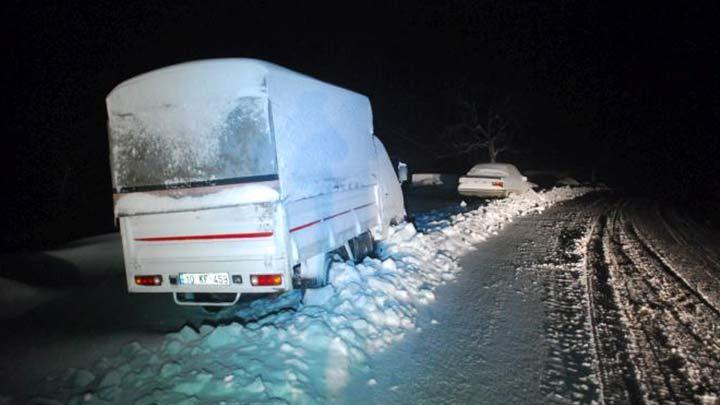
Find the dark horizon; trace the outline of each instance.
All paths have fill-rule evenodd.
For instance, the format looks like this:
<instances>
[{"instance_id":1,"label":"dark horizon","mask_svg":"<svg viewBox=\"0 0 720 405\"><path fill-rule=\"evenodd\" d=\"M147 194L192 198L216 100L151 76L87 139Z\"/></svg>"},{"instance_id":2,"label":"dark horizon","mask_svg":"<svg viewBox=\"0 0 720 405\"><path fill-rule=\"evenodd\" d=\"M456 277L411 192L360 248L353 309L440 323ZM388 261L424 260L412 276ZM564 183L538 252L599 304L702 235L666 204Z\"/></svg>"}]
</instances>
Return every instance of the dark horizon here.
<instances>
[{"instance_id":1,"label":"dark horizon","mask_svg":"<svg viewBox=\"0 0 720 405\"><path fill-rule=\"evenodd\" d=\"M443 130L458 120L457 92L474 95L480 103L492 103L490 97L508 97L522 140L521 153L500 155L524 170L542 168L566 170L582 178L592 171L624 192L712 209L720 198L720 168L716 124L720 110L717 45L719 33L714 27L719 5L654 6L563 2L548 5L538 2L507 3L461 1L415 7L398 2L354 7L268 3L215 3L206 6L185 2L165 6L159 2L146 2L136 8L114 3L92 4L81 8L17 3L8 9L3 46L10 60L5 77L6 109L10 114L4 137L7 164L10 216L3 240L4 249L37 247L114 230L104 98L115 85L138 74L180 62L215 57L248 57L262 59L369 96L373 107L376 132L392 156L408 162L412 171L464 171L478 161L472 158L438 158Z\"/></svg>"}]
</instances>

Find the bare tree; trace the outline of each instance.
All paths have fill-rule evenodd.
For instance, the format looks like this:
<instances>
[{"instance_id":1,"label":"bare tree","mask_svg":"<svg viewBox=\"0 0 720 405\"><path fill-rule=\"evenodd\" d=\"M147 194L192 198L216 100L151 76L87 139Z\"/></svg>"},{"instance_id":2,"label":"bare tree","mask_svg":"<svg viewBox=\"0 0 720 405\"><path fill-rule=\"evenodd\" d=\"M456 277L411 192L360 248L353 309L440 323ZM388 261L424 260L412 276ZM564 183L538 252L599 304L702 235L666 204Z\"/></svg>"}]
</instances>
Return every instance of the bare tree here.
<instances>
[{"instance_id":1,"label":"bare tree","mask_svg":"<svg viewBox=\"0 0 720 405\"><path fill-rule=\"evenodd\" d=\"M458 102L461 108L462 117L460 122L446 128L444 135L446 143L450 150L449 155L472 155L479 156L480 152L486 151L488 160L493 163L497 161L498 155L510 148L513 134L513 127L507 117L500 113L499 109L490 104L486 110L477 103L458 96Z\"/></svg>"}]
</instances>

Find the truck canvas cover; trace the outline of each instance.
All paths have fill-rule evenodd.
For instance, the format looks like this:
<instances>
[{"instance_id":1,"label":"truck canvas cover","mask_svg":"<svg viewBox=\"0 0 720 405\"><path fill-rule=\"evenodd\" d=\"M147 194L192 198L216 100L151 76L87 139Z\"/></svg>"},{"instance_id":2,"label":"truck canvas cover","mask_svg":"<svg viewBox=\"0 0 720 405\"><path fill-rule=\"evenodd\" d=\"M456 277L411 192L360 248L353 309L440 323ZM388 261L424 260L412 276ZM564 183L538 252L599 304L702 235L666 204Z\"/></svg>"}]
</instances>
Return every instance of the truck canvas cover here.
<instances>
[{"instance_id":1,"label":"truck canvas cover","mask_svg":"<svg viewBox=\"0 0 720 405\"><path fill-rule=\"evenodd\" d=\"M374 157L372 115L369 101L366 97L262 61L247 59L217 59L180 64L141 75L117 86L107 97L113 185L117 193L279 179L281 198L298 199L328 192L369 185Z\"/></svg>"}]
</instances>

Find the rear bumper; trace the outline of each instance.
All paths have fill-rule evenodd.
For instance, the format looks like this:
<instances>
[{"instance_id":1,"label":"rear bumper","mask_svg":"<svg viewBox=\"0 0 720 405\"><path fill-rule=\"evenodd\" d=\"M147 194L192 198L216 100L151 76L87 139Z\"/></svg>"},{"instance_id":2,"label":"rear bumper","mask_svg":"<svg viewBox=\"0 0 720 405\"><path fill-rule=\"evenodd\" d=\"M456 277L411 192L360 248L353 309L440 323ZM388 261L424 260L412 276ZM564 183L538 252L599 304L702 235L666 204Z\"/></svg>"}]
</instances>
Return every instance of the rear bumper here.
<instances>
[{"instance_id":1,"label":"rear bumper","mask_svg":"<svg viewBox=\"0 0 720 405\"><path fill-rule=\"evenodd\" d=\"M292 290L291 268L288 257L287 235L282 204L268 203L247 204L189 211L178 211L120 217L128 292L136 293L271 293ZM197 285L179 284L178 276L182 273L227 273L230 285ZM282 284L270 286L253 286L250 281L252 275L278 275L282 276ZM158 275L162 277L161 285L138 285L134 277L143 275Z\"/></svg>"},{"instance_id":2,"label":"rear bumper","mask_svg":"<svg viewBox=\"0 0 720 405\"><path fill-rule=\"evenodd\" d=\"M126 272L128 291L133 293L270 293L287 291L292 289L291 273L287 261L282 258L270 259L259 259L252 260L248 259L232 261L195 261L143 263L142 270L135 272L130 269ZM181 273L227 273L230 281L230 285L188 285L179 284L178 278ZM283 281L281 285L275 286L253 286L250 281L252 275L260 275L263 274L282 274ZM161 275L163 284L157 286L136 285L134 277L138 275Z\"/></svg>"}]
</instances>

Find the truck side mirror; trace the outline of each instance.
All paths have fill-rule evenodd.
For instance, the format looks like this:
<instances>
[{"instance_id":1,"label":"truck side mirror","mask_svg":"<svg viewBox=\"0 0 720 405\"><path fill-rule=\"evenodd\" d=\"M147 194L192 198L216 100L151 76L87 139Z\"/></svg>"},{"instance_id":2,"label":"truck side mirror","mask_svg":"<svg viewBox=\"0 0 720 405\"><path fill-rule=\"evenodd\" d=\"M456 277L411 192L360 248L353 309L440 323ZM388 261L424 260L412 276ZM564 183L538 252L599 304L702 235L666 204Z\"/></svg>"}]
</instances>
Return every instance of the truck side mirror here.
<instances>
[{"instance_id":1,"label":"truck side mirror","mask_svg":"<svg viewBox=\"0 0 720 405\"><path fill-rule=\"evenodd\" d=\"M408 180L408 169L407 164L403 162L399 162L397 167L398 171L398 178L400 182L401 183L402 183Z\"/></svg>"}]
</instances>

